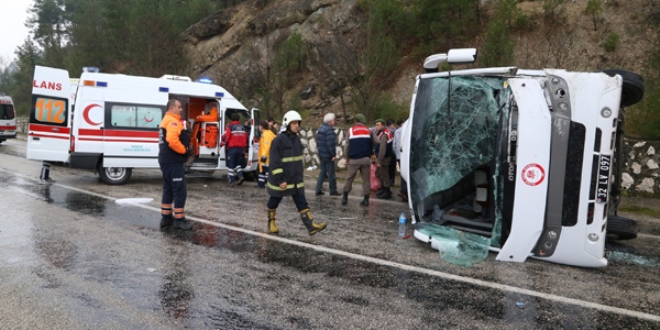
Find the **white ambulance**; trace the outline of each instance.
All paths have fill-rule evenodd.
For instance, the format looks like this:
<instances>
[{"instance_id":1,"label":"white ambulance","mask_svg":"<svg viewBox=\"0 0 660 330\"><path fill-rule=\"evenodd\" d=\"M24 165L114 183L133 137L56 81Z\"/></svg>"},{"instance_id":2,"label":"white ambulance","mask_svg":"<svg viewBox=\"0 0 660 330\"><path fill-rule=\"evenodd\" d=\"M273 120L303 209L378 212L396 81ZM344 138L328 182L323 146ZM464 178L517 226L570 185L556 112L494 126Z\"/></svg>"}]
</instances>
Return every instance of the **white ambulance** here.
<instances>
[{"instance_id":1,"label":"white ambulance","mask_svg":"<svg viewBox=\"0 0 660 330\"><path fill-rule=\"evenodd\" d=\"M440 62L473 63L476 57L476 49L459 49L428 57L424 64L427 73L417 76L408 122L403 134L401 162L402 176L408 183L410 213L419 222L415 227L415 237L439 249L470 245L462 238L469 237L475 242L490 242L486 249L497 253L496 260L522 262L529 258L582 267L601 267L607 265L604 240L614 234L619 240L637 237L638 228L635 221L617 216L620 193L621 168L625 156L622 143L624 114L622 108L640 102L644 93L643 80L638 74L623 70L606 70L602 72L572 72L559 69L525 70L514 67L482 68L437 72ZM471 249L461 247L462 257L468 257Z\"/></svg>"},{"instance_id":2,"label":"white ambulance","mask_svg":"<svg viewBox=\"0 0 660 330\"><path fill-rule=\"evenodd\" d=\"M196 145L196 157L190 169L206 171L226 169L225 147L220 145L220 139L233 114L238 114L242 123L246 123L250 136L246 150L248 156L244 168L245 173L255 171L257 164L258 131L254 125L260 120L257 108L250 111L222 87L208 83L194 82L189 78L169 75L157 78L100 73L96 70L85 70L79 79L70 79L67 70L37 66L34 74L31 109L27 142L27 159L65 163L71 167L97 170L102 182L113 185L125 184L130 178L133 168L158 168L158 127L164 115L167 100L175 98L180 101L184 110L182 117L191 129L197 116L203 114L209 103L218 110L218 119L201 123L200 134L191 138L201 140ZM216 139L205 139L206 131L217 135Z\"/></svg>"},{"instance_id":3,"label":"white ambulance","mask_svg":"<svg viewBox=\"0 0 660 330\"><path fill-rule=\"evenodd\" d=\"M0 92L0 143L8 139L16 137L17 126L16 125L16 119L14 107L11 97L5 95Z\"/></svg>"}]
</instances>

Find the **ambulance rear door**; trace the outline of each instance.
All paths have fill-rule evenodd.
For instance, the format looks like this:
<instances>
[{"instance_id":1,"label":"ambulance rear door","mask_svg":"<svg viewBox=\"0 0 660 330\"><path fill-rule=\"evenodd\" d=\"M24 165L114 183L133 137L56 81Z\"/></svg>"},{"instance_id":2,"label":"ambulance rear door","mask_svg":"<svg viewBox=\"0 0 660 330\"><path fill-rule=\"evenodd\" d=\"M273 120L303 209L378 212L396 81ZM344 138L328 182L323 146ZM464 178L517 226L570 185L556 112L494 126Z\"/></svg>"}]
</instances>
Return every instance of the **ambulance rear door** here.
<instances>
[{"instance_id":1,"label":"ambulance rear door","mask_svg":"<svg viewBox=\"0 0 660 330\"><path fill-rule=\"evenodd\" d=\"M27 141L27 151L26 158L31 159L58 162L67 162L69 156L71 132L71 122L70 118L72 100L69 76L67 70L36 66L34 76L32 94L32 98Z\"/></svg>"}]
</instances>

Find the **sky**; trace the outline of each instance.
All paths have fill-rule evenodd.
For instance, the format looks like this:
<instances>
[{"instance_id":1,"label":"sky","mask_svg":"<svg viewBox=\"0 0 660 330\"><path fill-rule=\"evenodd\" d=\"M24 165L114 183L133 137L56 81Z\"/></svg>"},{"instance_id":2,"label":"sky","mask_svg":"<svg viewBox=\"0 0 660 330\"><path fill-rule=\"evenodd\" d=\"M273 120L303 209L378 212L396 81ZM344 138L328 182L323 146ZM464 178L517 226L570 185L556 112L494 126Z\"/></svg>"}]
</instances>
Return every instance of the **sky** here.
<instances>
[{"instance_id":1,"label":"sky","mask_svg":"<svg viewBox=\"0 0 660 330\"><path fill-rule=\"evenodd\" d=\"M16 57L14 53L17 47L23 44L29 33L28 29L24 24L28 16L27 10L32 6L34 0L2 0L2 15L0 21L0 58L2 58L0 65L7 65L13 61Z\"/></svg>"}]
</instances>

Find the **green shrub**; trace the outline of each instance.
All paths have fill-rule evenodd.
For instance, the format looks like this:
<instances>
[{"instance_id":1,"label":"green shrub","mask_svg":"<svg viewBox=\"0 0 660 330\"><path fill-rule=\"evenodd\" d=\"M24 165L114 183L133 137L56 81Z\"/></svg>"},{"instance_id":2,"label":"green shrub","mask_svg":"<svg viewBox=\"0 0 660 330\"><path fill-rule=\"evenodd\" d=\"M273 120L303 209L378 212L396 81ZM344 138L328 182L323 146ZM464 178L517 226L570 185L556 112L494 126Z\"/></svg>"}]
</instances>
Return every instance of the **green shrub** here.
<instances>
[{"instance_id":1,"label":"green shrub","mask_svg":"<svg viewBox=\"0 0 660 330\"><path fill-rule=\"evenodd\" d=\"M611 52L615 50L619 44L620 40L620 39L619 35L613 32L611 32L607 37L603 44L602 45L607 52Z\"/></svg>"}]
</instances>

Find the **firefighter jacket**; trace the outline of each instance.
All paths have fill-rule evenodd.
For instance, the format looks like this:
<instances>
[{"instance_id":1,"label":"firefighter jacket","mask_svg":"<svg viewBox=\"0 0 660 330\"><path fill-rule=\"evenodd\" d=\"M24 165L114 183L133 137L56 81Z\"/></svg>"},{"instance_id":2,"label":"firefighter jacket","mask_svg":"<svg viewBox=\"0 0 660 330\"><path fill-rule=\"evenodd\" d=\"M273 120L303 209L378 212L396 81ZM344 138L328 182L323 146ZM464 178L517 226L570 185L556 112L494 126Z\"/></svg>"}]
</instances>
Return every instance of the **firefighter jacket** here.
<instances>
[{"instance_id":1,"label":"firefighter jacket","mask_svg":"<svg viewBox=\"0 0 660 330\"><path fill-rule=\"evenodd\" d=\"M261 138L259 142L258 156L259 164L259 170L262 171L262 166L269 166L270 152L271 147L272 143L276 136L271 130L267 129L263 131ZM262 156L266 156L266 160L262 162Z\"/></svg>"},{"instance_id":2,"label":"firefighter jacket","mask_svg":"<svg viewBox=\"0 0 660 330\"><path fill-rule=\"evenodd\" d=\"M273 141L270 150L270 160L269 173L267 185L268 194L275 197L281 197L293 195L296 193L304 195L303 162L303 147L300 139L297 134L286 131L277 136ZM279 185L284 182L288 184L284 190Z\"/></svg>"},{"instance_id":3,"label":"firefighter jacket","mask_svg":"<svg viewBox=\"0 0 660 330\"><path fill-rule=\"evenodd\" d=\"M362 123L358 123L348 130L348 139L344 149L344 154L347 159L359 159L372 156L373 150L373 145L375 142L375 137L371 131Z\"/></svg>"},{"instance_id":4,"label":"firefighter jacket","mask_svg":"<svg viewBox=\"0 0 660 330\"><path fill-rule=\"evenodd\" d=\"M379 143L373 148L376 154L378 164L383 165L384 160L394 155L392 143L393 143L393 135L386 127L382 130L377 132L377 135Z\"/></svg>"},{"instance_id":5,"label":"firefighter jacket","mask_svg":"<svg viewBox=\"0 0 660 330\"><path fill-rule=\"evenodd\" d=\"M247 146L248 134L244 125L243 125L238 121L232 121L226 128L224 133L222 137L222 145L227 145L227 148L244 148Z\"/></svg>"},{"instance_id":6,"label":"firefighter jacket","mask_svg":"<svg viewBox=\"0 0 660 330\"><path fill-rule=\"evenodd\" d=\"M159 126L159 151L158 158L159 164L184 163L187 159L187 151L190 145L190 137L189 132L185 129L184 125L181 121L181 116L170 113L166 113Z\"/></svg>"},{"instance_id":7,"label":"firefighter jacket","mask_svg":"<svg viewBox=\"0 0 660 330\"><path fill-rule=\"evenodd\" d=\"M322 158L330 159L336 156L336 135L334 129L327 123L323 123L319 129L317 134L317 138L318 156Z\"/></svg>"}]
</instances>

